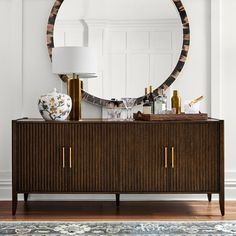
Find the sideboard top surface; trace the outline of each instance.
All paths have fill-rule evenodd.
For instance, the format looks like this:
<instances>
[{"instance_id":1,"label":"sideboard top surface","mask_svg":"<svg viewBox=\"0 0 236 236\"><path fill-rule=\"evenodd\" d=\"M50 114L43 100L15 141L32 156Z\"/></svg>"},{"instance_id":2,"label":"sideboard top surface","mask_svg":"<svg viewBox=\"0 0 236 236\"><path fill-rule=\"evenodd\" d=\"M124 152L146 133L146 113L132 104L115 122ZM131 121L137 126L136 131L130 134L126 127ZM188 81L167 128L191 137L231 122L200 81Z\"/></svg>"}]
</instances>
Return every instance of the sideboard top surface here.
<instances>
[{"instance_id":1,"label":"sideboard top surface","mask_svg":"<svg viewBox=\"0 0 236 236\"><path fill-rule=\"evenodd\" d=\"M52 123L71 124L90 123L106 123L113 124L111 123L118 124L124 124L128 123L132 124L143 123L200 123L219 122L223 120L208 118L208 120L188 120L164 121L128 121L124 120L120 121L116 121L104 119L84 119L77 121L68 121L70 120L62 121L46 121L42 119L38 118L20 118L22 119L13 120L13 122L22 123Z\"/></svg>"}]
</instances>

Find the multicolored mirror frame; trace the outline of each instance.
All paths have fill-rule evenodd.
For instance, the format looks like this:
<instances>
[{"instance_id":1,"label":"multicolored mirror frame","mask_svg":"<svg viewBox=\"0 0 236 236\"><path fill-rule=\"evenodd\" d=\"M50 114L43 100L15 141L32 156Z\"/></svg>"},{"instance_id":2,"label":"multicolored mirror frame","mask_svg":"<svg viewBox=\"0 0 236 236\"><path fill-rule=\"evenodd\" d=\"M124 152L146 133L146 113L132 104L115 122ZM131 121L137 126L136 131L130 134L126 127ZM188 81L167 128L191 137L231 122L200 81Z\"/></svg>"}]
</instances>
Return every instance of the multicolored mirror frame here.
<instances>
[{"instance_id":1,"label":"multicolored mirror frame","mask_svg":"<svg viewBox=\"0 0 236 236\"><path fill-rule=\"evenodd\" d=\"M154 90L154 95L158 95L159 91L159 90L164 89L164 90L168 89L171 85L178 77L184 66L187 59L190 43L190 28L188 19L187 14L181 0L172 0L176 7L180 15L183 27L183 42L181 54L179 58L179 60L176 66L171 74L164 82L164 83ZM51 60L52 52L52 48L54 48L54 28L57 15L58 12L64 1L65 0L56 0L51 11L48 21L47 30L47 45L50 58ZM83 100L96 105L105 106L111 101L96 97L91 94L90 94L85 91L84 90L82 94ZM60 75L60 77L62 81L67 82L69 76L65 75ZM136 104L140 104L143 100L144 96L137 98Z\"/></svg>"}]
</instances>

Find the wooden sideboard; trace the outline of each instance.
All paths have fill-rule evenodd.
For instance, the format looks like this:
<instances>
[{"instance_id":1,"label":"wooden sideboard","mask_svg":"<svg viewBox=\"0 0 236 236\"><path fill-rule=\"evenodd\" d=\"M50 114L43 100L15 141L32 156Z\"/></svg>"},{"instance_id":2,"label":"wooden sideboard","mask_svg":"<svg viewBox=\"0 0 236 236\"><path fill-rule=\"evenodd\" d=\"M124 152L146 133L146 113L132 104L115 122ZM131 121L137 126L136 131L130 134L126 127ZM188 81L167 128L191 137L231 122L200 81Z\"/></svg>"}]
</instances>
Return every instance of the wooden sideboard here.
<instances>
[{"instance_id":1,"label":"wooden sideboard","mask_svg":"<svg viewBox=\"0 0 236 236\"><path fill-rule=\"evenodd\" d=\"M28 194L39 193L103 193L116 194L117 205L119 205L119 194L140 193L168 193L173 194L182 193L207 194L209 202L212 194L219 194L219 198L221 214L224 215L224 121L210 119L206 121L136 122L117 122L88 120L76 122L71 121L59 122L48 122L41 120L22 119L13 121L12 125L12 154L13 162L12 214L16 214L17 202L17 195L23 192L26 202Z\"/></svg>"}]
</instances>

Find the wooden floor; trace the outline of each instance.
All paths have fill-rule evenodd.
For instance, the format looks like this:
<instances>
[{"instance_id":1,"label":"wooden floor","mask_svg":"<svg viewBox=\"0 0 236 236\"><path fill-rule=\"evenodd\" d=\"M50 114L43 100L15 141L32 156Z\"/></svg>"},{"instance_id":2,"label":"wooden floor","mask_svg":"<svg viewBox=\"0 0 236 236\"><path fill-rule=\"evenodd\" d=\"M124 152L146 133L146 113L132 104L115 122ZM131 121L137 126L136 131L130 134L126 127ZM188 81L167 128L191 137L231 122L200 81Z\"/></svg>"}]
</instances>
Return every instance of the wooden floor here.
<instances>
[{"instance_id":1,"label":"wooden floor","mask_svg":"<svg viewBox=\"0 0 236 236\"><path fill-rule=\"evenodd\" d=\"M19 202L16 216L11 216L11 201L5 202L1 201L0 204L0 221L6 220L9 221L56 221L98 221L109 220L118 221L123 220L132 221L141 220L145 221L168 220L215 220L236 220L236 202L226 202L226 214L223 218L220 214L219 206L218 202L209 203L206 201L184 202L185 201L177 202L168 202L164 201L160 202L121 202L120 208L116 208L115 202L29 202L25 204L24 202Z\"/></svg>"}]
</instances>

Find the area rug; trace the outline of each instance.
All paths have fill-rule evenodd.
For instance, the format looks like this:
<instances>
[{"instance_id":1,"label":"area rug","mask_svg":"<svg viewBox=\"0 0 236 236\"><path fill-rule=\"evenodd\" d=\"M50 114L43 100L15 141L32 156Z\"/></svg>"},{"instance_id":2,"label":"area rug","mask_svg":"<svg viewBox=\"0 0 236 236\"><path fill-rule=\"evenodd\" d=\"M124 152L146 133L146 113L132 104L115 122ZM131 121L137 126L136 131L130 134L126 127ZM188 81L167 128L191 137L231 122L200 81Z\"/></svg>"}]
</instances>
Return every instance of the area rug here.
<instances>
[{"instance_id":1,"label":"area rug","mask_svg":"<svg viewBox=\"0 0 236 236\"><path fill-rule=\"evenodd\" d=\"M90 235L92 236L97 235L101 236L106 235L133 235L137 236L146 235L163 235L167 236L172 235L179 235L183 236L188 235L203 235L207 236L216 235L236 235L236 221L230 221L226 222L222 221L223 222L0 222L0 235L17 235L21 236L25 235L32 236L48 236L85 235Z\"/></svg>"}]
</instances>

